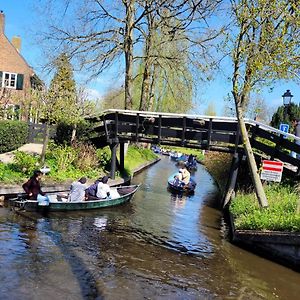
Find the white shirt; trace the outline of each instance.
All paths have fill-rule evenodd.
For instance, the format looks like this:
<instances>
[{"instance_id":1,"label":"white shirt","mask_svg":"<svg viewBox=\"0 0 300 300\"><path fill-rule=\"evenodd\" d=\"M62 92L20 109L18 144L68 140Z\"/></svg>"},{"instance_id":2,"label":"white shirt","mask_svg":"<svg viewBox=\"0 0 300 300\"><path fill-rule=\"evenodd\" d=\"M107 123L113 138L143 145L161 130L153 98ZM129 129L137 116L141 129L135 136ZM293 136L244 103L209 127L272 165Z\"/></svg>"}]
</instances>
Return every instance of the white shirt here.
<instances>
[{"instance_id":1,"label":"white shirt","mask_svg":"<svg viewBox=\"0 0 300 300\"><path fill-rule=\"evenodd\" d=\"M99 182L97 188L97 195L96 193L97 198L101 198L102 199L107 197L107 193L110 193L110 188L108 184L105 184L101 182Z\"/></svg>"},{"instance_id":2,"label":"white shirt","mask_svg":"<svg viewBox=\"0 0 300 300\"><path fill-rule=\"evenodd\" d=\"M71 186L71 190L69 196L69 201L74 202L84 201L85 197L85 190L87 189L87 185L82 183L78 181L74 182L73 182Z\"/></svg>"}]
</instances>

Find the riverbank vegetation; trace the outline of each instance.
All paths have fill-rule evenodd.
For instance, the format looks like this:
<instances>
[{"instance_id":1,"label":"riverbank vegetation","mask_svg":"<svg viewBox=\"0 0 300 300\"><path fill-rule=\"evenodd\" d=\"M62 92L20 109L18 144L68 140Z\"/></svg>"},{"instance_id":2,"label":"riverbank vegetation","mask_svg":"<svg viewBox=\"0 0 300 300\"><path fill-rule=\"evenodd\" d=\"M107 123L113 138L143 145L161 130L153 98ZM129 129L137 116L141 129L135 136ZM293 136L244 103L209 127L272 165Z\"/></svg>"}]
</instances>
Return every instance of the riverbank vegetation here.
<instances>
[{"instance_id":1,"label":"riverbank vegetation","mask_svg":"<svg viewBox=\"0 0 300 300\"><path fill-rule=\"evenodd\" d=\"M261 208L256 198L254 193L238 193L236 198L232 202L229 209L233 216L236 229L251 230L287 231L294 232L300 232L299 194L293 185L273 183L265 187L265 191L269 204L268 208Z\"/></svg>"},{"instance_id":2,"label":"riverbank vegetation","mask_svg":"<svg viewBox=\"0 0 300 300\"><path fill-rule=\"evenodd\" d=\"M111 153L109 147L105 147L100 149L96 149L92 145L83 143L74 144L73 146L62 145L58 145L51 143L46 154L45 166L49 167L50 171L45 178L45 182L67 182L84 176L94 180L100 176L108 173L110 165ZM20 184L30 176L34 170L43 167L40 164L40 156L17 151L13 162L6 164L0 162L0 182L7 184ZM147 162L154 160L156 156L151 150L142 148L130 144L125 159L125 166L127 174L132 174L134 169Z\"/></svg>"}]
</instances>

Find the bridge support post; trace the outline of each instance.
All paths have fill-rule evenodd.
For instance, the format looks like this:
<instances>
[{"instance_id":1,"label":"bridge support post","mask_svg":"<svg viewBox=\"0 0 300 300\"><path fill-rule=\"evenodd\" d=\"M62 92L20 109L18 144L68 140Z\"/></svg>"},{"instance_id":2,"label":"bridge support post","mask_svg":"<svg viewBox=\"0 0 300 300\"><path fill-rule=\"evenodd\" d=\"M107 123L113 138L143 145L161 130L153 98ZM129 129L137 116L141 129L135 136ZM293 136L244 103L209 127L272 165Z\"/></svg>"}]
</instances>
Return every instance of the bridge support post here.
<instances>
[{"instance_id":1,"label":"bridge support post","mask_svg":"<svg viewBox=\"0 0 300 300\"><path fill-rule=\"evenodd\" d=\"M238 153L234 153L230 170L230 175L228 179L228 181L222 202L222 207L224 208L230 201L234 196L236 183L241 159L239 154Z\"/></svg>"},{"instance_id":2,"label":"bridge support post","mask_svg":"<svg viewBox=\"0 0 300 300\"><path fill-rule=\"evenodd\" d=\"M124 170L124 166L125 150L125 145L124 143L120 143L120 171L123 172Z\"/></svg>"},{"instance_id":3,"label":"bridge support post","mask_svg":"<svg viewBox=\"0 0 300 300\"><path fill-rule=\"evenodd\" d=\"M110 145L111 153L111 164L110 177L113 179L115 179L116 166L117 160L117 151L118 143L114 143Z\"/></svg>"}]
</instances>

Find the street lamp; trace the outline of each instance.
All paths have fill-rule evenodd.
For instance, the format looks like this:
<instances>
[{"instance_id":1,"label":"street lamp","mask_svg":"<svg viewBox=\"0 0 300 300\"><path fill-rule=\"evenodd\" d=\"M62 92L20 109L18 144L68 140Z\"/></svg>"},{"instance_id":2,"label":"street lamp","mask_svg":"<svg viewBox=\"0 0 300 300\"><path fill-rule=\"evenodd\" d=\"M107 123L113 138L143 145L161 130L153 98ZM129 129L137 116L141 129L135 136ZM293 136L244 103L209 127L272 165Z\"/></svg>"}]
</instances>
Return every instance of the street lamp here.
<instances>
[{"instance_id":1,"label":"street lamp","mask_svg":"<svg viewBox=\"0 0 300 300\"><path fill-rule=\"evenodd\" d=\"M290 104L291 104L291 100L293 96L290 91L291 90L287 90L282 96L283 100L284 110L284 120L286 120L287 114L287 110Z\"/></svg>"}]
</instances>

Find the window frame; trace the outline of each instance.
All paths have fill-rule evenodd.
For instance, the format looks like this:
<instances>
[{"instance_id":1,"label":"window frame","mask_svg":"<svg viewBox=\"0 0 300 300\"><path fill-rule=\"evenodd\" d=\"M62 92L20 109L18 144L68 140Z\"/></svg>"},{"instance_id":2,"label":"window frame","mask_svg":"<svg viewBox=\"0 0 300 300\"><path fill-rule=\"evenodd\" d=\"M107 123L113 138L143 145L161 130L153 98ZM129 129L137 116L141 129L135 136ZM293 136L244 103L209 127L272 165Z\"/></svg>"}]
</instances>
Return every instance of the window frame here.
<instances>
[{"instance_id":1,"label":"window frame","mask_svg":"<svg viewBox=\"0 0 300 300\"><path fill-rule=\"evenodd\" d=\"M2 87L12 89L16 89L17 87L17 77L18 73L7 72L3 71L2 74ZM6 85L5 82L6 80L5 75L8 74L9 76L9 77L8 81L9 85ZM12 79L12 75L16 76L15 77L14 81L14 85L12 87L11 83Z\"/></svg>"}]
</instances>

